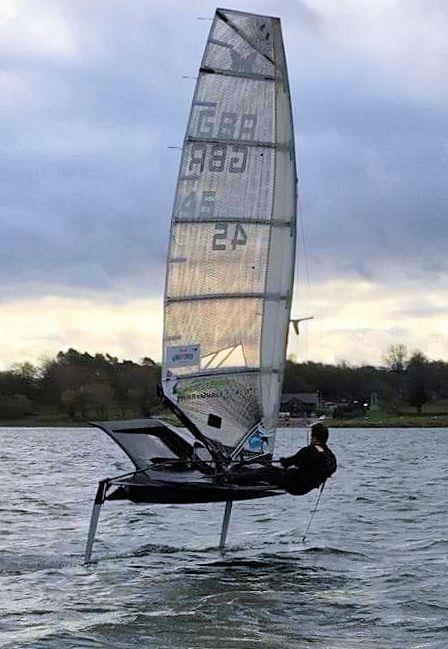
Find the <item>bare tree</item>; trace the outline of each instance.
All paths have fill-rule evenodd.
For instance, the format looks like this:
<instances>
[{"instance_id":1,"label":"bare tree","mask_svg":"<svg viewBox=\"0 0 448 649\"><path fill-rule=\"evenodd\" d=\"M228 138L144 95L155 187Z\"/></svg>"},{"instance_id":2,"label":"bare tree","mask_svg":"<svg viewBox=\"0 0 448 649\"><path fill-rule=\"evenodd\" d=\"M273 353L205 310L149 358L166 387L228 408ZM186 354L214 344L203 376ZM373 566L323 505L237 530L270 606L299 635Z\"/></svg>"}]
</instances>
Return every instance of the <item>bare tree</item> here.
<instances>
[{"instance_id":1,"label":"bare tree","mask_svg":"<svg viewBox=\"0 0 448 649\"><path fill-rule=\"evenodd\" d=\"M398 408L398 404L404 397L403 375L406 369L407 349L405 345L401 343L392 345L388 348L387 352L383 354L383 361L386 366L395 376L395 396L390 403L395 409Z\"/></svg>"},{"instance_id":2,"label":"bare tree","mask_svg":"<svg viewBox=\"0 0 448 649\"><path fill-rule=\"evenodd\" d=\"M389 369L394 372L398 373L402 373L406 366L406 361L408 352L406 346L401 343L392 345L388 348L387 352L383 353L382 358L384 365Z\"/></svg>"}]
</instances>

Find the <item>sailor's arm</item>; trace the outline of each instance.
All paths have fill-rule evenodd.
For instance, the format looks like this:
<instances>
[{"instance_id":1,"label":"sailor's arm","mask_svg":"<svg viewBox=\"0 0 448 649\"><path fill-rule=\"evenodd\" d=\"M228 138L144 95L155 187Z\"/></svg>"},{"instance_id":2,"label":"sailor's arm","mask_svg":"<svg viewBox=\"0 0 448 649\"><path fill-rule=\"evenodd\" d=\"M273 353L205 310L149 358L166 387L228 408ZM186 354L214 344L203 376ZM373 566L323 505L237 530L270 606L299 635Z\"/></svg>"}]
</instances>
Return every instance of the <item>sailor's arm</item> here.
<instances>
[{"instance_id":1,"label":"sailor's arm","mask_svg":"<svg viewBox=\"0 0 448 649\"><path fill-rule=\"evenodd\" d=\"M293 456L280 458L279 460L283 468L287 468L293 466L299 466L305 459L308 454L308 447L304 447L295 454Z\"/></svg>"}]
</instances>

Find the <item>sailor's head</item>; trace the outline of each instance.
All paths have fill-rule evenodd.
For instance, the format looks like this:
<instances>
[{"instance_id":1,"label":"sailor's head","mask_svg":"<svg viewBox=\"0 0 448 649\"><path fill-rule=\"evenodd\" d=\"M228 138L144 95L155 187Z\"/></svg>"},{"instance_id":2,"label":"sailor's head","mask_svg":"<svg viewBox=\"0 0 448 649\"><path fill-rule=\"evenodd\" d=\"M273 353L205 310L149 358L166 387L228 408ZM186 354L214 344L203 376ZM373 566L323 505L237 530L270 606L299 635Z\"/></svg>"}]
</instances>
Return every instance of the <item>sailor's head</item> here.
<instances>
[{"instance_id":1,"label":"sailor's head","mask_svg":"<svg viewBox=\"0 0 448 649\"><path fill-rule=\"evenodd\" d=\"M328 429L323 423L319 422L311 426L311 444L317 444L325 446L327 442L329 434Z\"/></svg>"}]
</instances>

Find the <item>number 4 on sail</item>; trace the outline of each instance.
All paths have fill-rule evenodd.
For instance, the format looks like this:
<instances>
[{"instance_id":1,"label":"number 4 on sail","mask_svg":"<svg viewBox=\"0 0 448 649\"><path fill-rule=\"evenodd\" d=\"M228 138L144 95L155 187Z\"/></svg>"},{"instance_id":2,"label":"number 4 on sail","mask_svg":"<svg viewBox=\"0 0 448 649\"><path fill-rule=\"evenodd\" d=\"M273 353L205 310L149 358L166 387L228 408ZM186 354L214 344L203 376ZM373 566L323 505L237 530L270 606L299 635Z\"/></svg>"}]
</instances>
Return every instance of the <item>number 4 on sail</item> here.
<instances>
[{"instance_id":1,"label":"number 4 on sail","mask_svg":"<svg viewBox=\"0 0 448 649\"><path fill-rule=\"evenodd\" d=\"M96 423L122 448L136 467L132 473L100 481L93 510L85 560L89 562L101 504L108 500L128 500L141 503L226 503L220 546L224 546L233 501L268 497L285 493L284 488L261 479L260 469L271 466L284 369L292 294L296 236L296 172L293 129L287 71L279 19L218 8L213 21L200 68L183 147L172 217L165 286L162 377L161 395L166 406L178 417L182 427L154 418Z\"/></svg>"},{"instance_id":2,"label":"number 4 on sail","mask_svg":"<svg viewBox=\"0 0 448 649\"><path fill-rule=\"evenodd\" d=\"M224 250L228 249L228 245L230 245L231 249L235 250L238 245L246 245L247 241L247 235L242 224L240 223L230 224L231 228L231 232L229 236L229 224L225 222L217 222L215 225L215 229L218 233L213 236L213 241L212 250ZM229 238L231 239L229 244Z\"/></svg>"}]
</instances>

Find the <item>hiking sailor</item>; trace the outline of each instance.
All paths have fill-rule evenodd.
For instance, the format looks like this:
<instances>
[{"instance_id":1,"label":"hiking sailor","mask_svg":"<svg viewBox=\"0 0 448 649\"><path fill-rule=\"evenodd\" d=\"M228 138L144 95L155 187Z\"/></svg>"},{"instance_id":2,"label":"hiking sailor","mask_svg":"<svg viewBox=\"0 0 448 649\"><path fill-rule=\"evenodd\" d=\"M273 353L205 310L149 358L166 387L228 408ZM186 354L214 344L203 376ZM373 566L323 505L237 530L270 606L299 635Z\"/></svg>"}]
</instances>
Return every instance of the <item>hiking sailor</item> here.
<instances>
[{"instance_id":1,"label":"hiking sailor","mask_svg":"<svg viewBox=\"0 0 448 649\"><path fill-rule=\"evenodd\" d=\"M285 470L279 478L278 482L282 486L291 494L296 495L302 495L307 493L313 489L317 488L336 471L337 465L336 457L327 445L329 433L328 428L320 422L315 424L311 428L311 437L309 445L300 449L297 453L289 457L280 458L280 463Z\"/></svg>"},{"instance_id":2,"label":"hiking sailor","mask_svg":"<svg viewBox=\"0 0 448 649\"><path fill-rule=\"evenodd\" d=\"M233 479L240 484L251 484L263 482L283 489L292 495L303 495L314 489L319 487L336 471L337 465L336 458L327 445L328 435L328 428L320 422L311 426L311 437L309 445L300 449L297 453L289 457L279 459L282 468L272 465L258 469L247 470L244 466L240 474L234 475Z\"/></svg>"}]
</instances>

